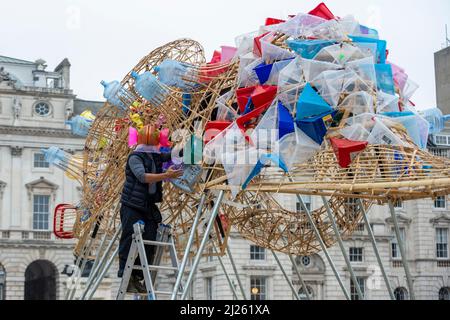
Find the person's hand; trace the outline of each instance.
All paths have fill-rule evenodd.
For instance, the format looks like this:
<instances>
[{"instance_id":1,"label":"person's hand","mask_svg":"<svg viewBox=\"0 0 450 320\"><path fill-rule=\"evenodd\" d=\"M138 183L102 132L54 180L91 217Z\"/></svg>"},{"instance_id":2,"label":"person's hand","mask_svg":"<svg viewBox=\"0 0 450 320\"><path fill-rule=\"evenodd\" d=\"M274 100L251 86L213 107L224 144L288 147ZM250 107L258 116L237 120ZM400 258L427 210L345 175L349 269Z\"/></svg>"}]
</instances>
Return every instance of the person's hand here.
<instances>
[{"instance_id":1,"label":"person's hand","mask_svg":"<svg viewBox=\"0 0 450 320\"><path fill-rule=\"evenodd\" d=\"M172 165L166 172L167 178L171 179L175 179L181 177L183 173L183 170L174 170Z\"/></svg>"}]
</instances>

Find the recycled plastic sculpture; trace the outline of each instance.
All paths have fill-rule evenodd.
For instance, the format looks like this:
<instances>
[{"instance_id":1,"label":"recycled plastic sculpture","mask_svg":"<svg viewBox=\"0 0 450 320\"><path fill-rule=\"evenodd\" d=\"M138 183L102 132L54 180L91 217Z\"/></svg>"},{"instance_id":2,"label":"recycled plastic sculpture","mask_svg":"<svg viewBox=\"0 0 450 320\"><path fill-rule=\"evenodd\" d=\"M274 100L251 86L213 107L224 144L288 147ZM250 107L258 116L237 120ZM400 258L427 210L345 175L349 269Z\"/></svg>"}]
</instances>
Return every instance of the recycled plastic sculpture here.
<instances>
[{"instance_id":1,"label":"recycled plastic sculpture","mask_svg":"<svg viewBox=\"0 0 450 320\"><path fill-rule=\"evenodd\" d=\"M221 52L216 51L211 62L206 62L201 44L187 39L177 40L155 50L141 60L121 82L103 82L107 104L88 122L89 132L78 173L71 172L74 166L59 166L70 173L83 185L83 198L77 206L77 225L73 236L79 239L75 252L77 256L93 254L95 245L86 250L86 243L94 231L112 236L118 226L119 199L124 179L124 168L127 157L133 149L133 131L148 123L158 123L165 133L160 146L174 152L173 163L184 167L185 176L177 181L165 182L162 209L168 223L172 225L177 244L181 252L197 211L203 210L202 221L206 221L217 191L225 191L211 242L223 255L231 227L235 227L244 238L276 251L306 256L321 249L304 211L286 205L285 198L297 194L326 197L327 205L312 212L312 217L327 247L337 242L327 215L327 206L331 209L343 236L350 236L361 220L361 212L370 208L373 203L385 204L391 201L433 198L450 193L450 161L427 153L426 148L431 122L433 134L446 118L436 113L418 111L410 100L417 86L402 69L389 61L386 41L380 39L377 31L360 24L351 16L337 18L323 4L307 14L299 14L284 20L269 18L259 30L236 37L237 48L223 47ZM204 223L200 222L195 239L197 244L204 231ZM176 156L182 146L184 150L183 158ZM362 208L356 200L362 198Z\"/></svg>"}]
</instances>

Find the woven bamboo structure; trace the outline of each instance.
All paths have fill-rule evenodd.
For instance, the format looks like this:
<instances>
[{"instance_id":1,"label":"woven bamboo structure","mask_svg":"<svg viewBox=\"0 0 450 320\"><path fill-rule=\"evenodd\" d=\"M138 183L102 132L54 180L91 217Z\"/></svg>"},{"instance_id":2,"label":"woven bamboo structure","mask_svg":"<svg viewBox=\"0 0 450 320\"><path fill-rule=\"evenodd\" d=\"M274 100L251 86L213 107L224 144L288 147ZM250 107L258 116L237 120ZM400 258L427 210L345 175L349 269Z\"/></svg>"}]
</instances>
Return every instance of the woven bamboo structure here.
<instances>
[{"instance_id":1,"label":"woven bamboo structure","mask_svg":"<svg viewBox=\"0 0 450 320\"><path fill-rule=\"evenodd\" d=\"M160 207L166 222L172 225L178 249L182 252L202 195L206 196L202 217L195 236L194 253L198 245L218 190L228 191L220 208L219 220L213 231L211 244L220 249L218 254L224 254L231 227L235 227L243 237L263 247L286 253L304 256L321 250L304 211L295 211L284 206L282 195L325 196L344 237L351 235L360 222L362 209L368 210L374 203L385 204L389 201L433 198L450 193L450 161L433 155L417 147L401 125L391 127L396 137L405 142L404 146L370 144L365 150L357 154L348 168L341 168L328 138L342 138L340 131L355 112L357 103L352 94L363 91L373 98L374 104L361 112L376 111L377 92L375 81L357 79L341 91L336 102L340 117L329 131L321 148L309 161L294 164L289 173L267 166L244 188L240 188L234 199L229 191L237 186L232 186L221 162L201 162L202 174L192 193L185 193L168 182L164 183L164 201ZM81 174L77 176L83 187L83 198L78 208L79 215L89 213L89 218L77 223L75 235L79 240L74 253L80 254L95 226L98 233L112 235L119 224L118 216L120 195L124 181L124 169L126 160L132 149L128 147L128 127L134 126L131 114L138 114L144 124L161 120L170 131L172 143L183 145L193 134L201 139L207 123L216 119L218 102L234 114L238 114L236 91L241 85L239 77L240 60L236 57L228 63L206 63L202 46L193 40L181 39L156 49L141 60L121 82L123 89L119 97L122 103L130 109L124 110L108 103L97 114L86 141ZM183 90L157 82L158 95L148 101L137 92L132 72L139 74L149 71L157 77L156 67L168 58L189 65L188 71L182 76L186 86ZM312 216L326 245L331 247L336 241L325 207L312 211ZM304 74L277 95L287 104L296 102L308 79ZM285 41L292 36L275 31L269 44L292 54ZM317 55L318 61L331 63L334 58L325 53ZM348 61L364 58L360 53L354 53ZM340 44L352 47L350 39L344 38ZM187 106L183 99L188 93L191 103ZM363 209L357 205L356 199L362 199ZM405 106L405 101L401 98L398 105ZM205 250L206 255L214 254L209 250ZM295 114L295 105L291 113Z\"/></svg>"}]
</instances>

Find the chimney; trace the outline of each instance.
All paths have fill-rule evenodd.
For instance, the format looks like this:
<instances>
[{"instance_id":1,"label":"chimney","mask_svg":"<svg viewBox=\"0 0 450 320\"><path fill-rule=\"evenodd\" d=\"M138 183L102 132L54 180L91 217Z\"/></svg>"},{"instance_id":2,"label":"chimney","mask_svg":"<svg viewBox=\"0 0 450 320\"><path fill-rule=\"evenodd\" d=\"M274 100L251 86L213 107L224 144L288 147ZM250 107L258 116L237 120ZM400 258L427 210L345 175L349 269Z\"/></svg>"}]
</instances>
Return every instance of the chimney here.
<instances>
[{"instance_id":1,"label":"chimney","mask_svg":"<svg viewBox=\"0 0 450 320\"><path fill-rule=\"evenodd\" d=\"M55 72L57 72L61 74L62 76L62 88L65 89L70 89L70 69L71 65L68 59L66 58L55 68Z\"/></svg>"}]
</instances>

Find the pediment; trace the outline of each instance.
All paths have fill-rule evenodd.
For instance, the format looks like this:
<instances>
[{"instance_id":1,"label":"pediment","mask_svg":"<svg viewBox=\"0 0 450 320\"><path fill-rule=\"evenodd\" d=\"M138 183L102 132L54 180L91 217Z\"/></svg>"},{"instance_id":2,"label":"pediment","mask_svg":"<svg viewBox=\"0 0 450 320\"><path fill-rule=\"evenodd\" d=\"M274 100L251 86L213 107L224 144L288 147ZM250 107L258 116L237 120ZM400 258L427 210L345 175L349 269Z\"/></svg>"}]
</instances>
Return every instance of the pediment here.
<instances>
[{"instance_id":1,"label":"pediment","mask_svg":"<svg viewBox=\"0 0 450 320\"><path fill-rule=\"evenodd\" d=\"M41 189L50 189L53 191L59 188L58 187L58 186L43 177L40 177L40 179L33 181L25 185L28 190Z\"/></svg>"},{"instance_id":2,"label":"pediment","mask_svg":"<svg viewBox=\"0 0 450 320\"><path fill-rule=\"evenodd\" d=\"M450 215L444 213L432 219L430 219L430 223L432 223L434 225L442 225L442 224L446 225L450 224Z\"/></svg>"},{"instance_id":3,"label":"pediment","mask_svg":"<svg viewBox=\"0 0 450 320\"><path fill-rule=\"evenodd\" d=\"M396 215L398 223L401 224L405 225L409 225L412 221L412 219L403 214L399 213L396 214ZM389 218L385 219L385 222L392 225L394 224L392 217L387 217Z\"/></svg>"}]
</instances>

